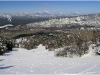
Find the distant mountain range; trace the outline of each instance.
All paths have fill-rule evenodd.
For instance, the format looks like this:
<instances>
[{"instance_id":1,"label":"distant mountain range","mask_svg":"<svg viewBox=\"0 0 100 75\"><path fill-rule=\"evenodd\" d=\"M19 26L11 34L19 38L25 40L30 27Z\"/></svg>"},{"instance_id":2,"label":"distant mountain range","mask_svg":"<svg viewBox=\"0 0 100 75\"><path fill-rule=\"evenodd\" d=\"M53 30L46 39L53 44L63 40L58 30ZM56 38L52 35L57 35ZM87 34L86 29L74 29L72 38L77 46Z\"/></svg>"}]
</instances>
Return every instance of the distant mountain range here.
<instances>
[{"instance_id":1,"label":"distant mountain range","mask_svg":"<svg viewBox=\"0 0 100 75\"><path fill-rule=\"evenodd\" d=\"M88 15L83 15L77 16L73 16L62 18L49 20L40 22L32 23L27 24L28 27L59 27L70 26L74 25L79 26L87 26L85 25L89 26L93 26L97 27L100 26L100 14L90 14Z\"/></svg>"},{"instance_id":2,"label":"distant mountain range","mask_svg":"<svg viewBox=\"0 0 100 75\"><path fill-rule=\"evenodd\" d=\"M46 28L51 27L55 27L59 28L63 27L67 27L76 26L74 27L81 26L89 26L100 27L100 14L90 14L86 15L74 16L32 16L28 15L24 16L12 16L8 15L0 16L0 28L3 28L1 27L6 28L7 26L11 27L20 25L21 26L25 25L23 26L25 27L32 28L37 27L41 27ZM12 24L10 26L7 24Z\"/></svg>"},{"instance_id":3,"label":"distant mountain range","mask_svg":"<svg viewBox=\"0 0 100 75\"><path fill-rule=\"evenodd\" d=\"M5 16L0 16L0 26L6 25L7 24L20 25L24 25L28 23L32 23L42 21L48 20L52 18L56 18L52 16L47 17L49 16L31 16L27 15L23 16L16 16L4 15Z\"/></svg>"}]
</instances>

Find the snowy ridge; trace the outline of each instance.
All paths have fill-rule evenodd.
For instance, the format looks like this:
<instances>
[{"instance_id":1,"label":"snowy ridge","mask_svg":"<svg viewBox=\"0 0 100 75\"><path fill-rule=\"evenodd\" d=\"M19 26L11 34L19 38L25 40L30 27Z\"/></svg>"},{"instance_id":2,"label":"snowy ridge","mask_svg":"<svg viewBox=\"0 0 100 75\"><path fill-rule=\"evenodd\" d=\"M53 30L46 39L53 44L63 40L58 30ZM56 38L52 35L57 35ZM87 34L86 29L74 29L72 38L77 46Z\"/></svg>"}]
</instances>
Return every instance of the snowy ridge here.
<instances>
[{"instance_id":1,"label":"snowy ridge","mask_svg":"<svg viewBox=\"0 0 100 75\"><path fill-rule=\"evenodd\" d=\"M8 20L9 21L13 20L11 19L13 18L9 15L4 15L4 18L5 16Z\"/></svg>"},{"instance_id":2,"label":"snowy ridge","mask_svg":"<svg viewBox=\"0 0 100 75\"><path fill-rule=\"evenodd\" d=\"M0 74L15 74L19 75L22 74L38 74L42 75L44 74L59 75L57 74L62 75L87 75L96 74L100 74L100 56L93 57L81 58L65 58L55 57L54 55L54 51L50 51L50 52L47 50L45 50L45 47L41 45L39 45L36 49L28 50L21 48L14 48L12 52L8 52L6 53L2 56L0 56Z\"/></svg>"},{"instance_id":3,"label":"snowy ridge","mask_svg":"<svg viewBox=\"0 0 100 75\"><path fill-rule=\"evenodd\" d=\"M4 28L14 26L12 24L8 24L6 25L0 26L0 28Z\"/></svg>"},{"instance_id":4,"label":"snowy ridge","mask_svg":"<svg viewBox=\"0 0 100 75\"><path fill-rule=\"evenodd\" d=\"M0 15L0 19L1 19L3 23L1 23L1 25L5 24L6 19L7 21L7 23L14 23L12 22L16 23L17 21L15 20L19 20L19 24L18 22L19 25L22 24L22 21L25 21L25 24L29 27L61 27L65 26L66 28L66 26L70 27L72 25L78 25L85 26L83 25L96 26L100 26L100 14L92 14L86 15L72 16L65 16L67 15L63 16L58 15L60 16L51 15L49 16L44 15L40 16L32 15L22 15L24 16L18 15L14 15L8 14L10 15L6 14L8 15ZM35 23L32 23L33 22Z\"/></svg>"},{"instance_id":5,"label":"snowy ridge","mask_svg":"<svg viewBox=\"0 0 100 75\"><path fill-rule=\"evenodd\" d=\"M83 25L96 26L100 25L100 15L99 14L95 14L93 15L88 15L82 16L70 17L57 19L47 20L49 21L44 21L40 22L32 23L27 24L28 27L33 27L31 26L36 27L61 27L67 25L65 24L70 25L68 24L75 25L73 24Z\"/></svg>"}]
</instances>

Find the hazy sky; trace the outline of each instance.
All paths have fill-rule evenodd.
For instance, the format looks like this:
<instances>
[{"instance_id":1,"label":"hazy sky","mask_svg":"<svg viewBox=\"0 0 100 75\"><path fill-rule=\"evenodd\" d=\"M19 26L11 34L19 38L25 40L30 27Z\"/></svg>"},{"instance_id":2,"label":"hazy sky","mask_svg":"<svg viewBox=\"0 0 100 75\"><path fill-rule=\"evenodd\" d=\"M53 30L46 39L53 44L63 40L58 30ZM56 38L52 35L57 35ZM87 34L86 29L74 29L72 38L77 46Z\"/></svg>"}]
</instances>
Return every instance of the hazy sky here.
<instances>
[{"instance_id":1,"label":"hazy sky","mask_svg":"<svg viewBox=\"0 0 100 75\"><path fill-rule=\"evenodd\" d=\"M74 14L84 14L91 13L89 14L94 13L100 13L100 1L0 1L0 11L1 15L3 13L8 13L13 14L11 13L15 14L18 13L31 14L29 13L33 14L31 13L38 14L65 14L69 15Z\"/></svg>"}]
</instances>

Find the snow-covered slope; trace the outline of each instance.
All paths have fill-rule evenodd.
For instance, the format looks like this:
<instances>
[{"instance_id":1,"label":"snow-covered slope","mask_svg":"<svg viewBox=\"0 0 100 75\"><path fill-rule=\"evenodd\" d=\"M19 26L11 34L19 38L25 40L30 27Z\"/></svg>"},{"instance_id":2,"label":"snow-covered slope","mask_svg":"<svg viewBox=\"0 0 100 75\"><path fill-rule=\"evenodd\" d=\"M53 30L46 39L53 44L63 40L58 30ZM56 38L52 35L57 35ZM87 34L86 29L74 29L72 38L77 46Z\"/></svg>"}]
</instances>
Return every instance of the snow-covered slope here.
<instances>
[{"instance_id":1,"label":"snow-covered slope","mask_svg":"<svg viewBox=\"0 0 100 75\"><path fill-rule=\"evenodd\" d=\"M100 74L100 56L93 57L77 58L69 58L55 57L54 55L54 51L49 52L48 50L45 50L45 47L41 45L39 45L38 48L30 50L26 50L21 48L14 48L12 52L8 52L6 53L2 56L0 56L0 74L18 74L16 75L25 74L42 74L40 75L47 74L59 74L63 75L72 74L82 74L80 75L85 74L83 75L89 74L87 75L92 74Z\"/></svg>"},{"instance_id":2,"label":"snow-covered slope","mask_svg":"<svg viewBox=\"0 0 100 75\"><path fill-rule=\"evenodd\" d=\"M12 24L8 24L6 25L0 26L0 28L4 28L14 26Z\"/></svg>"},{"instance_id":3,"label":"snow-covered slope","mask_svg":"<svg viewBox=\"0 0 100 75\"><path fill-rule=\"evenodd\" d=\"M91 14L91 15L77 16L69 17L57 19L47 20L49 21L44 21L40 22L32 23L27 24L28 27L61 27L67 25L83 25L96 26L100 25L100 14Z\"/></svg>"},{"instance_id":4,"label":"snow-covered slope","mask_svg":"<svg viewBox=\"0 0 100 75\"><path fill-rule=\"evenodd\" d=\"M9 15L4 15L4 17L5 17L9 20L7 21L12 21L12 17Z\"/></svg>"},{"instance_id":5,"label":"snow-covered slope","mask_svg":"<svg viewBox=\"0 0 100 75\"><path fill-rule=\"evenodd\" d=\"M8 23L12 24L10 23L16 24L13 26L20 25L24 25L22 24L27 25L27 26L24 26L27 28L28 25L28 27L32 28L30 27L64 27L62 26L66 27L66 26L70 27L71 25L75 25L76 27L76 25L80 26L78 25L82 26L86 25L91 26L100 26L100 14L88 14L90 15L86 15L72 16L52 16L54 15L50 16L39 16L33 15L35 16L31 15L23 15L25 16L17 15L4 15L0 16L0 22L1 22L0 26L2 26L6 24L10 24Z\"/></svg>"}]
</instances>

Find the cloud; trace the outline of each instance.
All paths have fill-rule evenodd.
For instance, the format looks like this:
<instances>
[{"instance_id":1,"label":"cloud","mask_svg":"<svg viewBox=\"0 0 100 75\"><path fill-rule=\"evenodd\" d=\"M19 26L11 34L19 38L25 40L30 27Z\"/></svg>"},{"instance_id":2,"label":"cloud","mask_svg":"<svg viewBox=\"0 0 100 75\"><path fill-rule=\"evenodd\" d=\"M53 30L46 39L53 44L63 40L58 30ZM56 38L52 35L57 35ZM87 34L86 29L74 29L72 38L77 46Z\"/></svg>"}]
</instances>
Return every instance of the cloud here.
<instances>
[{"instance_id":1,"label":"cloud","mask_svg":"<svg viewBox=\"0 0 100 75\"><path fill-rule=\"evenodd\" d=\"M29 13L27 12L23 12L24 15L27 15Z\"/></svg>"},{"instance_id":2,"label":"cloud","mask_svg":"<svg viewBox=\"0 0 100 75\"><path fill-rule=\"evenodd\" d=\"M50 12L46 10L47 11L37 11L32 14L36 15L50 15L51 13Z\"/></svg>"},{"instance_id":3,"label":"cloud","mask_svg":"<svg viewBox=\"0 0 100 75\"><path fill-rule=\"evenodd\" d=\"M27 12L22 12L24 13L19 13L16 15L20 16L24 16L30 14Z\"/></svg>"},{"instance_id":4,"label":"cloud","mask_svg":"<svg viewBox=\"0 0 100 75\"><path fill-rule=\"evenodd\" d=\"M49 4L45 3L44 6L49 6Z\"/></svg>"},{"instance_id":5,"label":"cloud","mask_svg":"<svg viewBox=\"0 0 100 75\"><path fill-rule=\"evenodd\" d=\"M50 12L46 10L47 11L43 11L43 14L49 14L47 15L52 14Z\"/></svg>"},{"instance_id":6,"label":"cloud","mask_svg":"<svg viewBox=\"0 0 100 75\"><path fill-rule=\"evenodd\" d=\"M44 4L40 4L40 6L50 6L50 5L46 3Z\"/></svg>"},{"instance_id":7,"label":"cloud","mask_svg":"<svg viewBox=\"0 0 100 75\"><path fill-rule=\"evenodd\" d=\"M64 13L60 12L58 13L61 15Z\"/></svg>"},{"instance_id":8,"label":"cloud","mask_svg":"<svg viewBox=\"0 0 100 75\"><path fill-rule=\"evenodd\" d=\"M36 15L42 15L42 12L41 11L37 11L32 14Z\"/></svg>"},{"instance_id":9,"label":"cloud","mask_svg":"<svg viewBox=\"0 0 100 75\"><path fill-rule=\"evenodd\" d=\"M79 15L79 12L75 11L77 12L72 12L72 15Z\"/></svg>"}]
</instances>

